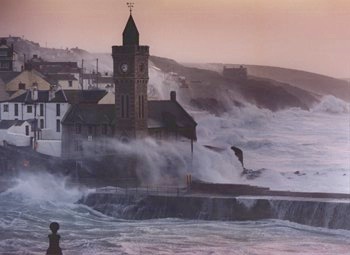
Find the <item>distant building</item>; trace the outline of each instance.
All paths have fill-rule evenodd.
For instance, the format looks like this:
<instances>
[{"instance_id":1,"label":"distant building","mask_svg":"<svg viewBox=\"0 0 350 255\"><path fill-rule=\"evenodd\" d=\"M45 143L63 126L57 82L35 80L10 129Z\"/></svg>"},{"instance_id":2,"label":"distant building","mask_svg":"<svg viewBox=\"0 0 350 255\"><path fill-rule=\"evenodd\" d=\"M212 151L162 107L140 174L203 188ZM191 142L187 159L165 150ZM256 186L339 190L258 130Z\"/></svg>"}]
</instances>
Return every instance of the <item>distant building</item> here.
<instances>
[{"instance_id":1,"label":"distant building","mask_svg":"<svg viewBox=\"0 0 350 255\"><path fill-rule=\"evenodd\" d=\"M46 79L50 82L50 84L64 90L77 90L81 89L81 87L79 81L73 74L69 73L53 73L51 74L47 74L45 75Z\"/></svg>"},{"instance_id":2,"label":"distant building","mask_svg":"<svg viewBox=\"0 0 350 255\"><path fill-rule=\"evenodd\" d=\"M0 44L0 72L4 72L2 71L8 72L12 72L13 70L13 65L15 54L13 46L13 44L9 45L7 45L7 43L6 39L1 39Z\"/></svg>"},{"instance_id":3,"label":"distant building","mask_svg":"<svg viewBox=\"0 0 350 255\"><path fill-rule=\"evenodd\" d=\"M103 75L94 73L83 73L82 76L82 80L83 88L84 90L95 89L103 89L109 91L114 91L114 81L113 77L108 75L108 73Z\"/></svg>"},{"instance_id":4,"label":"distant building","mask_svg":"<svg viewBox=\"0 0 350 255\"><path fill-rule=\"evenodd\" d=\"M233 67L229 67L224 66L223 72L223 76L227 78L231 79L235 81L246 81L248 77L248 75L247 68L246 68L241 65L241 66L237 68Z\"/></svg>"},{"instance_id":5,"label":"distant building","mask_svg":"<svg viewBox=\"0 0 350 255\"><path fill-rule=\"evenodd\" d=\"M78 66L77 62L51 62L45 61L41 58L36 55L33 55L33 58L29 60L25 63L25 70L36 70L42 74L54 85L60 86L60 88L65 89L71 89L75 90L77 89L81 89L80 81L81 77L81 70Z\"/></svg>"}]
</instances>

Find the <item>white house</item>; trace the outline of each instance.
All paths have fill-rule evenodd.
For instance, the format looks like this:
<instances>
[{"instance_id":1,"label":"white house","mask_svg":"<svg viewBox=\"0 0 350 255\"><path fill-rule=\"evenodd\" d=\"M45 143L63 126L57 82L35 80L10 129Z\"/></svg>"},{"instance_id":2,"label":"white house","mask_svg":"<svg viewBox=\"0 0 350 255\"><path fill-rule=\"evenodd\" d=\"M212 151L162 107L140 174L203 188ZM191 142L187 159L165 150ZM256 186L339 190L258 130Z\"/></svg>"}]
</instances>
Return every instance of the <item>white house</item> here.
<instances>
[{"instance_id":1,"label":"white house","mask_svg":"<svg viewBox=\"0 0 350 255\"><path fill-rule=\"evenodd\" d=\"M37 120L38 136L39 139L56 140L60 140L62 130L61 125L61 121L67 110L68 110L69 104L63 90L53 91L38 91L38 97L36 101L33 100L32 95L32 90L28 90L21 93L16 94L8 100L0 103L0 120Z\"/></svg>"},{"instance_id":2,"label":"white house","mask_svg":"<svg viewBox=\"0 0 350 255\"><path fill-rule=\"evenodd\" d=\"M4 145L4 141L8 144L19 146L27 146L31 145L35 146L36 151L43 154L59 157L61 156L62 124L61 122L69 108L73 105L79 104L109 104L114 97L114 93L108 93L104 90L50 90L36 91L34 96L34 88L27 90L20 90L13 94L10 99L0 102L0 146ZM35 144L33 143L35 135Z\"/></svg>"}]
</instances>

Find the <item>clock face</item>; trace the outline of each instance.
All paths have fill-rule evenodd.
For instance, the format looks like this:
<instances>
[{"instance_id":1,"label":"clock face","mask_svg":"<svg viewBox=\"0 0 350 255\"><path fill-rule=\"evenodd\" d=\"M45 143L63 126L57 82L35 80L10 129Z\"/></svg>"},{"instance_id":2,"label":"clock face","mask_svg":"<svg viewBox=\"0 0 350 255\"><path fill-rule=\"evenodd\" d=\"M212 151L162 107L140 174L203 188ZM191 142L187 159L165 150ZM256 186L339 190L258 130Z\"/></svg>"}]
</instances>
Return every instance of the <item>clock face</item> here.
<instances>
[{"instance_id":1,"label":"clock face","mask_svg":"<svg viewBox=\"0 0 350 255\"><path fill-rule=\"evenodd\" d=\"M123 73L126 73L128 70L128 65L126 63L122 63L124 64L121 64L120 68Z\"/></svg>"}]
</instances>

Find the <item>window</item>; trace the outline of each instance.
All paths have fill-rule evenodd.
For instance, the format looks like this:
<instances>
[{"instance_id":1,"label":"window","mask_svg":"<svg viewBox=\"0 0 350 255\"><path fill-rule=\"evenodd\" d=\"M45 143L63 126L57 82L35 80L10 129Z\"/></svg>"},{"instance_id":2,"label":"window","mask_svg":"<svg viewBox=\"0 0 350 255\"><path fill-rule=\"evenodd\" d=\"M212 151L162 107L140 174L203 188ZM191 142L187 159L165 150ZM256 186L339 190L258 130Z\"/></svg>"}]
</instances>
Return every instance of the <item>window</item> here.
<instances>
[{"instance_id":1,"label":"window","mask_svg":"<svg viewBox=\"0 0 350 255\"><path fill-rule=\"evenodd\" d=\"M68 81L68 86L71 87L73 86L73 81L69 80L71 81Z\"/></svg>"},{"instance_id":2,"label":"window","mask_svg":"<svg viewBox=\"0 0 350 255\"><path fill-rule=\"evenodd\" d=\"M27 108L27 113L32 113L33 111L33 109L31 105L28 105Z\"/></svg>"},{"instance_id":3,"label":"window","mask_svg":"<svg viewBox=\"0 0 350 255\"><path fill-rule=\"evenodd\" d=\"M60 104L56 104L56 116L60 116Z\"/></svg>"},{"instance_id":4,"label":"window","mask_svg":"<svg viewBox=\"0 0 350 255\"><path fill-rule=\"evenodd\" d=\"M82 145L82 141L80 140L75 140L75 151L82 151L83 149Z\"/></svg>"},{"instance_id":5,"label":"window","mask_svg":"<svg viewBox=\"0 0 350 255\"><path fill-rule=\"evenodd\" d=\"M25 90L25 83L20 82L18 85L18 88L21 90Z\"/></svg>"},{"instance_id":6,"label":"window","mask_svg":"<svg viewBox=\"0 0 350 255\"><path fill-rule=\"evenodd\" d=\"M56 122L56 132L60 132L61 130L61 124L59 119L57 119Z\"/></svg>"},{"instance_id":7,"label":"window","mask_svg":"<svg viewBox=\"0 0 350 255\"><path fill-rule=\"evenodd\" d=\"M75 125L75 128L76 134L80 134L81 132L81 123L80 125L79 123Z\"/></svg>"},{"instance_id":8,"label":"window","mask_svg":"<svg viewBox=\"0 0 350 255\"><path fill-rule=\"evenodd\" d=\"M44 119L40 119L40 128L43 129L44 127Z\"/></svg>"},{"instance_id":9,"label":"window","mask_svg":"<svg viewBox=\"0 0 350 255\"><path fill-rule=\"evenodd\" d=\"M126 95L126 118L130 117L129 116L129 97L130 96Z\"/></svg>"},{"instance_id":10,"label":"window","mask_svg":"<svg viewBox=\"0 0 350 255\"><path fill-rule=\"evenodd\" d=\"M7 62L3 62L1 65L2 68L4 69L8 69L10 66L11 65Z\"/></svg>"},{"instance_id":11,"label":"window","mask_svg":"<svg viewBox=\"0 0 350 255\"><path fill-rule=\"evenodd\" d=\"M142 94L141 99L142 103L141 104L141 117L144 118L144 97Z\"/></svg>"},{"instance_id":12,"label":"window","mask_svg":"<svg viewBox=\"0 0 350 255\"><path fill-rule=\"evenodd\" d=\"M129 96L127 95L121 95L121 117L124 118L128 118L129 116Z\"/></svg>"},{"instance_id":13,"label":"window","mask_svg":"<svg viewBox=\"0 0 350 255\"><path fill-rule=\"evenodd\" d=\"M29 125L26 125L25 128L25 132L26 136L29 136Z\"/></svg>"},{"instance_id":14,"label":"window","mask_svg":"<svg viewBox=\"0 0 350 255\"><path fill-rule=\"evenodd\" d=\"M141 96L138 96L138 111L139 119L141 119Z\"/></svg>"},{"instance_id":15,"label":"window","mask_svg":"<svg viewBox=\"0 0 350 255\"><path fill-rule=\"evenodd\" d=\"M0 56L6 56L7 58L8 54L7 51L3 50L0 51Z\"/></svg>"},{"instance_id":16,"label":"window","mask_svg":"<svg viewBox=\"0 0 350 255\"><path fill-rule=\"evenodd\" d=\"M40 116L44 116L44 104L40 104Z\"/></svg>"},{"instance_id":17,"label":"window","mask_svg":"<svg viewBox=\"0 0 350 255\"><path fill-rule=\"evenodd\" d=\"M18 116L18 104L15 104L14 107L14 116Z\"/></svg>"},{"instance_id":18,"label":"window","mask_svg":"<svg viewBox=\"0 0 350 255\"><path fill-rule=\"evenodd\" d=\"M9 105L8 104L4 104L3 107L3 112L9 112Z\"/></svg>"},{"instance_id":19,"label":"window","mask_svg":"<svg viewBox=\"0 0 350 255\"><path fill-rule=\"evenodd\" d=\"M124 118L125 116L124 101L124 95L121 95L121 117Z\"/></svg>"}]
</instances>

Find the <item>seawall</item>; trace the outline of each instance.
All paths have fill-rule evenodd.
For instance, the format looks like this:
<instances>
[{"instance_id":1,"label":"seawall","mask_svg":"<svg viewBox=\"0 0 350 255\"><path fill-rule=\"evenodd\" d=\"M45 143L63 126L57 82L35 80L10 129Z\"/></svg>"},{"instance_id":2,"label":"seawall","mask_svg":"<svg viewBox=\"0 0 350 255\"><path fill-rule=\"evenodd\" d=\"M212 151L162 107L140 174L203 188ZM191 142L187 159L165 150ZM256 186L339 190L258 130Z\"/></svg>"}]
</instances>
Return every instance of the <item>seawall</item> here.
<instances>
[{"instance_id":1,"label":"seawall","mask_svg":"<svg viewBox=\"0 0 350 255\"><path fill-rule=\"evenodd\" d=\"M125 219L134 219L171 218L236 221L270 219L276 219L287 220L298 223L312 226L339 229L350 229L350 200L344 199L321 199L286 197L242 196L233 197L186 194L160 194L156 195L136 194L122 194L110 192L98 192L87 195L78 202L88 206L107 215Z\"/></svg>"}]
</instances>

